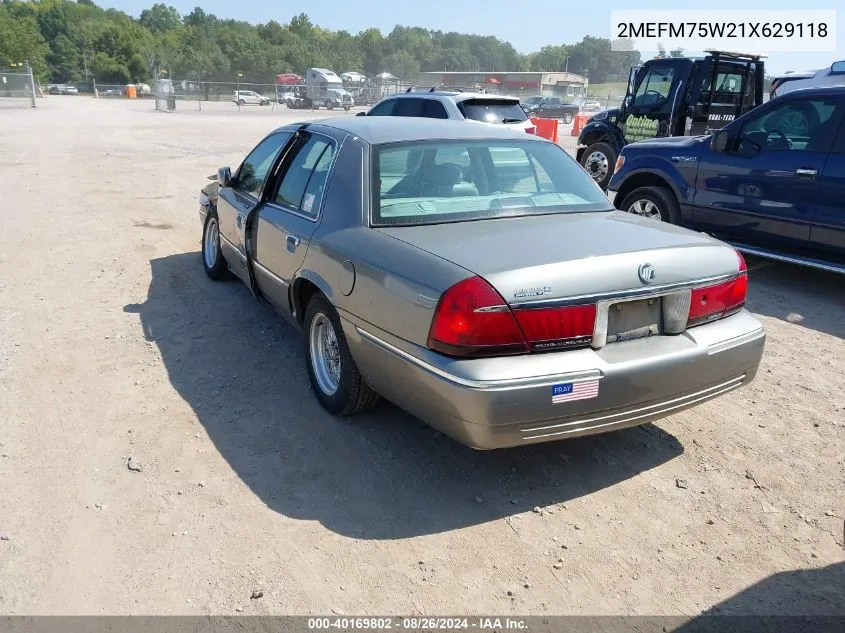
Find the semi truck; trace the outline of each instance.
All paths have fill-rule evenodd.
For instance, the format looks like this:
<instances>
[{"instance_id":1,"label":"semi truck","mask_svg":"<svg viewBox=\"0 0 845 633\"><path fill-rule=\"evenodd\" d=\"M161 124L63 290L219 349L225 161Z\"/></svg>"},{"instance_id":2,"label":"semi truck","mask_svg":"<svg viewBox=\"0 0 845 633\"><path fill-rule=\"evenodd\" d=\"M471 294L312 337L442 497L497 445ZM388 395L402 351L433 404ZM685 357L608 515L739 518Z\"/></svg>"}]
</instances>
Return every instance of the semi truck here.
<instances>
[{"instance_id":1,"label":"semi truck","mask_svg":"<svg viewBox=\"0 0 845 633\"><path fill-rule=\"evenodd\" d=\"M318 109L322 107L331 110L337 108L341 108L348 111L354 104L354 100L351 95L344 87L341 78L331 70L318 68L309 68L299 83L295 84L290 83L291 75L278 75L276 83L277 102L286 104L293 109Z\"/></svg>"}]
</instances>

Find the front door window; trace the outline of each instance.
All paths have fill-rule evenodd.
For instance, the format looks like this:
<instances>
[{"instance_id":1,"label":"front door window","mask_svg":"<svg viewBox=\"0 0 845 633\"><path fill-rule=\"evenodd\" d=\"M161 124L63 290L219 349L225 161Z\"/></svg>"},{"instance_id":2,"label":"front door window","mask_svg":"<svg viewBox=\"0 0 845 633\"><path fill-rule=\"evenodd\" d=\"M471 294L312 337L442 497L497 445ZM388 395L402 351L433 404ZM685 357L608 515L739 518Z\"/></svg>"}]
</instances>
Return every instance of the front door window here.
<instances>
[{"instance_id":1,"label":"front door window","mask_svg":"<svg viewBox=\"0 0 845 633\"><path fill-rule=\"evenodd\" d=\"M655 64L649 68L637 87L636 91L631 100L631 112L625 120L625 136L628 142L632 142L667 135L671 103L670 96L675 77L675 70L672 66Z\"/></svg>"}]
</instances>

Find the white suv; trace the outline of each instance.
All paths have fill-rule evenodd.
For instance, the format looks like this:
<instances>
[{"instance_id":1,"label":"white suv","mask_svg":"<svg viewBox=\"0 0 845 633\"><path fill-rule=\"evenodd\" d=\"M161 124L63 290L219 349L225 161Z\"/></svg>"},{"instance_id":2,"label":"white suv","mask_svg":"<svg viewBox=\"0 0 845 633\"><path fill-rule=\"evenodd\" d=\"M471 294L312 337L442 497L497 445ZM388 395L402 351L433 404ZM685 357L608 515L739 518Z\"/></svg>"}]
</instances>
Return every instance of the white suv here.
<instances>
[{"instance_id":1,"label":"white suv","mask_svg":"<svg viewBox=\"0 0 845 633\"><path fill-rule=\"evenodd\" d=\"M249 105L258 105L263 106L270 105L270 99L267 98L253 91L245 90L241 90L239 91L235 91L233 97L233 102L240 106Z\"/></svg>"},{"instance_id":2,"label":"white suv","mask_svg":"<svg viewBox=\"0 0 845 633\"><path fill-rule=\"evenodd\" d=\"M520 105L518 98L482 93L440 91L414 91L412 87L407 92L394 94L382 99L368 113L359 113L359 116L399 116L466 120L477 123L497 125L501 125L532 134L536 134L536 128Z\"/></svg>"}]
</instances>

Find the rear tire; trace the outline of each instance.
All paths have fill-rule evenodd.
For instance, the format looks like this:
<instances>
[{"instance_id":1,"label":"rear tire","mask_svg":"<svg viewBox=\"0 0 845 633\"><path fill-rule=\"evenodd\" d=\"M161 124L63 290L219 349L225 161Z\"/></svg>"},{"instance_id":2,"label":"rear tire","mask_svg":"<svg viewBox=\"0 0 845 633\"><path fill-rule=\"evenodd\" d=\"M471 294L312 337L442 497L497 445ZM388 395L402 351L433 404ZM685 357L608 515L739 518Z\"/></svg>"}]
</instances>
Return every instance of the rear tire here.
<instances>
[{"instance_id":1,"label":"rear tire","mask_svg":"<svg viewBox=\"0 0 845 633\"><path fill-rule=\"evenodd\" d=\"M224 281L232 279L233 275L229 269L228 264L224 256L220 245L219 228L219 221L217 215L214 211L209 211L206 217L203 229L202 246L201 252L204 270L207 276L214 281Z\"/></svg>"},{"instance_id":2,"label":"rear tire","mask_svg":"<svg viewBox=\"0 0 845 633\"><path fill-rule=\"evenodd\" d=\"M307 307L304 320L305 332L305 348L309 378L314 392L321 405L331 414L343 417L355 415L373 407L381 397L369 386L361 375L351 354L343 332L339 316L329 301L320 293L314 295Z\"/></svg>"},{"instance_id":3,"label":"rear tire","mask_svg":"<svg viewBox=\"0 0 845 633\"><path fill-rule=\"evenodd\" d=\"M583 167L587 172L602 189L606 189L609 182L614 172L617 157L612 147L608 143L600 142L587 147L582 156L581 163Z\"/></svg>"},{"instance_id":4,"label":"rear tire","mask_svg":"<svg viewBox=\"0 0 845 633\"><path fill-rule=\"evenodd\" d=\"M655 186L639 187L625 197L621 205L621 210L637 215L673 224L680 225L680 212L677 199L673 192L664 187Z\"/></svg>"},{"instance_id":5,"label":"rear tire","mask_svg":"<svg viewBox=\"0 0 845 633\"><path fill-rule=\"evenodd\" d=\"M572 123L573 119L574 118L572 113L565 113L563 117L563 123L568 124Z\"/></svg>"}]
</instances>

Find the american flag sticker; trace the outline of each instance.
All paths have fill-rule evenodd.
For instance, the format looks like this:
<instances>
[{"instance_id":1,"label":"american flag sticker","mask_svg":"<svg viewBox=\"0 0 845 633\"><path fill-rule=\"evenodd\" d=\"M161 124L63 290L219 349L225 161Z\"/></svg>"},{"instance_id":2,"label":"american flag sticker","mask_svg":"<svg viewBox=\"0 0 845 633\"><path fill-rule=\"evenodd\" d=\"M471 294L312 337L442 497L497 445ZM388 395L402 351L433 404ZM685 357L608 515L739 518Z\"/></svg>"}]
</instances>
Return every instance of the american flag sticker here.
<instances>
[{"instance_id":1,"label":"american flag sticker","mask_svg":"<svg viewBox=\"0 0 845 633\"><path fill-rule=\"evenodd\" d=\"M599 379L594 380L557 384L552 386L552 403L556 404L573 401L596 398L599 390Z\"/></svg>"}]
</instances>

